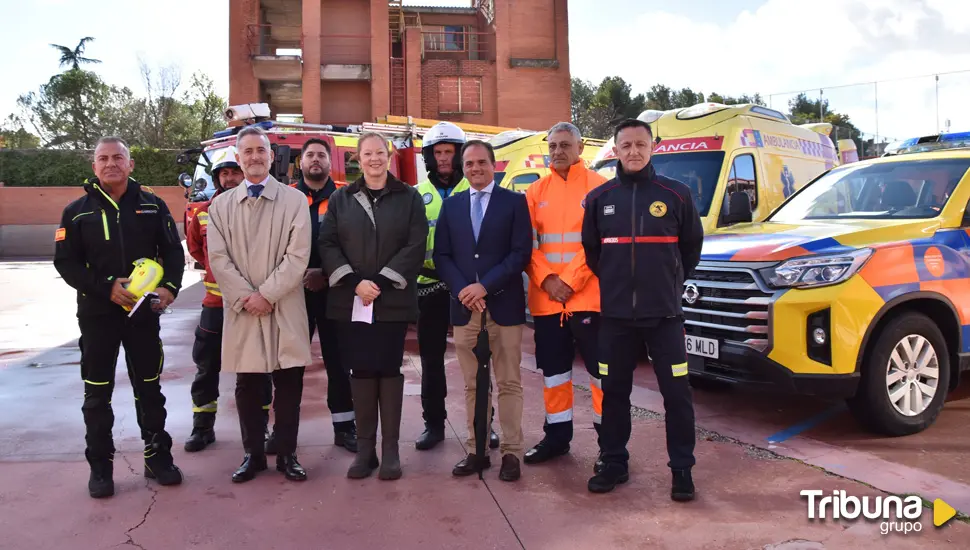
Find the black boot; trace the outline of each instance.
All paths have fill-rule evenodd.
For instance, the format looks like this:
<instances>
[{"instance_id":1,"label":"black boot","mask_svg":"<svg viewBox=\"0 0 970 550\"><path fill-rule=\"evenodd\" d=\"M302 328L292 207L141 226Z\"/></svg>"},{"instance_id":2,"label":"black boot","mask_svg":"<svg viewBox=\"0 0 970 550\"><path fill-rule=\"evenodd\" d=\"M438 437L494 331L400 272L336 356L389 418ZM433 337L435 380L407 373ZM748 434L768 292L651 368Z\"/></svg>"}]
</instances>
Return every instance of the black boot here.
<instances>
[{"instance_id":1,"label":"black boot","mask_svg":"<svg viewBox=\"0 0 970 550\"><path fill-rule=\"evenodd\" d=\"M193 429L191 434L184 444L184 448L186 452L198 452L215 442L214 424L215 416L215 412L197 412L193 414Z\"/></svg>"},{"instance_id":2,"label":"black boot","mask_svg":"<svg viewBox=\"0 0 970 550\"><path fill-rule=\"evenodd\" d=\"M358 449L357 434L355 425L351 423L348 429L337 430L335 426L334 438L334 442L336 446L342 447L351 452L356 453Z\"/></svg>"},{"instance_id":3,"label":"black boot","mask_svg":"<svg viewBox=\"0 0 970 550\"><path fill-rule=\"evenodd\" d=\"M524 462L529 465L542 463L557 457L562 456L568 453L570 449L569 444L561 444L553 443L544 437L537 445L524 454Z\"/></svg>"},{"instance_id":4,"label":"black boot","mask_svg":"<svg viewBox=\"0 0 970 550\"><path fill-rule=\"evenodd\" d=\"M296 454L278 455L276 458L276 467L277 471L282 472L287 479L293 481L305 481L307 477L306 471L298 462Z\"/></svg>"},{"instance_id":5,"label":"black boot","mask_svg":"<svg viewBox=\"0 0 970 550\"><path fill-rule=\"evenodd\" d=\"M164 486L181 484L183 480L182 472L174 463L171 453L172 441L170 436L164 431L155 434L145 447L144 456L145 463L144 476L149 479L155 479L159 484Z\"/></svg>"},{"instance_id":6,"label":"black boot","mask_svg":"<svg viewBox=\"0 0 970 550\"><path fill-rule=\"evenodd\" d=\"M91 498L106 498L114 495L113 472L113 463L111 459L91 459L88 450L85 454L90 466L90 474L88 487Z\"/></svg>"},{"instance_id":7,"label":"black boot","mask_svg":"<svg viewBox=\"0 0 970 550\"><path fill-rule=\"evenodd\" d=\"M588 491L595 493L604 493L612 491L618 484L626 483L629 479L628 467L622 464L610 462L605 464L601 471L588 481Z\"/></svg>"},{"instance_id":8,"label":"black boot","mask_svg":"<svg viewBox=\"0 0 970 550\"><path fill-rule=\"evenodd\" d=\"M432 426L426 423L426 429L416 441L414 446L418 450L429 450L435 447L445 439L445 434L444 427Z\"/></svg>"},{"instance_id":9,"label":"black boot","mask_svg":"<svg viewBox=\"0 0 970 550\"><path fill-rule=\"evenodd\" d=\"M357 454L347 473L347 477L354 479L366 478L372 474L373 470L379 466L379 461L376 454L376 438L378 419L378 379L372 378L358 378L350 377L357 428L357 441L358 447Z\"/></svg>"},{"instance_id":10,"label":"black boot","mask_svg":"<svg viewBox=\"0 0 970 550\"><path fill-rule=\"evenodd\" d=\"M232 481L236 483L242 483L252 480L258 472L265 471L267 468L266 456L263 454L255 455L247 453L240 467L232 474Z\"/></svg>"},{"instance_id":11,"label":"black boot","mask_svg":"<svg viewBox=\"0 0 970 550\"><path fill-rule=\"evenodd\" d=\"M694 499L695 491L690 468L685 469L672 469L672 478L671 499L675 501L682 502L692 501Z\"/></svg>"},{"instance_id":12,"label":"black boot","mask_svg":"<svg viewBox=\"0 0 970 550\"><path fill-rule=\"evenodd\" d=\"M380 423L382 435L382 463L380 469L379 478L383 480L398 480L402 475L399 453L399 436L402 411L404 378L402 374L391 378L380 378L379 398L380 418Z\"/></svg>"}]
</instances>

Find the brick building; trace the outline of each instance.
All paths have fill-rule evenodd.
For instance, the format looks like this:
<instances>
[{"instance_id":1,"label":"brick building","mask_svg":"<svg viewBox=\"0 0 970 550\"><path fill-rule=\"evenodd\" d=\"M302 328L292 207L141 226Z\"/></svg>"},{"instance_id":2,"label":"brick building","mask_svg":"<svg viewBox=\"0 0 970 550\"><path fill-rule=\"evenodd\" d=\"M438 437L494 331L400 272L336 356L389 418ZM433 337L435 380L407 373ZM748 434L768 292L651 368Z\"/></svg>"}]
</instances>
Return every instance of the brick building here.
<instances>
[{"instance_id":1,"label":"brick building","mask_svg":"<svg viewBox=\"0 0 970 550\"><path fill-rule=\"evenodd\" d=\"M466 0L465 7L426 7L402 6L401 0L233 0L230 5L230 104L266 102L274 114L302 114L306 123L354 124L394 115L536 129L547 128L557 121L570 119L567 0Z\"/></svg>"}]
</instances>

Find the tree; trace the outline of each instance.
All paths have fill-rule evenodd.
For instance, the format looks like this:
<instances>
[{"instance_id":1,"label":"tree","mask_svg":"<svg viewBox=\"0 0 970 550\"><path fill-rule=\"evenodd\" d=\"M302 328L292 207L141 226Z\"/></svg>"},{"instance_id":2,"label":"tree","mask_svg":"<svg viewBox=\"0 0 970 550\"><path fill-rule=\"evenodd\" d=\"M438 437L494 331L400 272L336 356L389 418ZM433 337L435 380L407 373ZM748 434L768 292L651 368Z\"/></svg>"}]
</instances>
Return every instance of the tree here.
<instances>
[{"instance_id":1,"label":"tree","mask_svg":"<svg viewBox=\"0 0 970 550\"><path fill-rule=\"evenodd\" d=\"M84 37L79 42L77 46L73 49L68 47L55 44L49 44L54 48L61 52L60 67L70 66L72 70L79 70L81 64L98 64L102 62L97 59L82 57L87 43L96 40L92 37Z\"/></svg>"},{"instance_id":2,"label":"tree","mask_svg":"<svg viewBox=\"0 0 970 550\"><path fill-rule=\"evenodd\" d=\"M835 112L829 109L829 101L825 99L809 99L805 93L801 93L789 101L789 117L793 123L798 125L812 123L817 123L821 120L833 125L833 129L830 135L831 139L836 142L841 139L853 139L859 151L863 151L862 133L851 121L848 115Z\"/></svg>"},{"instance_id":3,"label":"tree","mask_svg":"<svg viewBox=\"0 0 970 550\"><path fill-rule=\"evenodd\" d=\"M112 89L100 79L97 74L79 69L72 69L63 73L53 76L48 83L41 86L38 92L30 92L19 97L17 103L21 110L22 118L28 120L47 147L58 147L69 146L75 149L90 148L102 134L103 113L109 105Z\"/></svg>"},{"instance_id":4,"label":"tree","mask_svg":"<svg viewBox=\"0 0 970 550\"><path fill-rule=\"evenodd\" d=\"M737 97L727 96L723 96L717 93L713 93L708 96L708 102L719 103L726 105L755 104L755 105L766 106L766 105L761 95L757 93L752 96L745 94Z\"/></svg>"},{"instance_id":5,"label":"tree","mask_svg":"<svg viewBox=\"0 0 970 550\"><path fill-rule=\"evenodd\" d=\"M22 122L14 115L10 115L0 127L0 149L36 149L40 147L40 139L35 135L27 131L23 126Z\"/></svg>"}]
</instances>

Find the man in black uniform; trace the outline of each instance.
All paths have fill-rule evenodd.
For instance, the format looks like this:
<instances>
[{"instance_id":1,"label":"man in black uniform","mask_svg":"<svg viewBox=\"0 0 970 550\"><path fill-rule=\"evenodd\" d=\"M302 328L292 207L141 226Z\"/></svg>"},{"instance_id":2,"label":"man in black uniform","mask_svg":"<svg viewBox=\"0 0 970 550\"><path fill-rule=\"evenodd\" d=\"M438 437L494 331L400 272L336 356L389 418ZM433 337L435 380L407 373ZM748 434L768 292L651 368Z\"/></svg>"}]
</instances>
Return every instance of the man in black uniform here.
<instances>
[{"instance_id":1,"label":"man in black uniform","mask_svg":"<svg viewBox=\"0 0 970 550\"><path fill-rule=\"evenodd\" d=\"M160 381L164 358L160 334L159 315L175 298L180 288L185 265L184 254L174 220L163 199L128 177L134 167L127 144L118 137L103 137L96 144L93 166L96 178L84 184L85 195L66 206L55 234L55 267L66 283L77 290L77 315L80 329L81 375L84 385L83 415L86 428L86 458L90 465L89 494L96 499L114 495L112 460L115 450L112 437L114 418L111 403L120 344L124 346L128 374L134 393L137 418L144 444L144 476L165 485L176 485L182 482L182 472L174 465L171 453L172 439L165 430L166 412ZM143 258L157 260L163 265L164 275L156 291L160 302L150 306L143 304L130 318L125 308L135 306L134 297L125 286L137 260Z\"/></svg>"},{"instance_id":2,"label":"man in black uniform","mask_svg":"<svg viewBox=\"0 0 970 550\"><path fill-rule=\"evenodd\" d=\"M311 340L315 331L319 334L320 346L328 378L327 402L333 424L335 444L355 453L357 449L357 438L351 386L348 373L341 364L338 349L336 322L327 318L328 278L323 272L317 241L321 223L326 212L330 196L340 187L346 186L345 182L335 182L331 177L331 147L326 141L312 137L303 145L301 160L301 181L294 186L308 197L312 227L311 254L304 280L304 285Z\"/></svg>"},{"instance_id":3,"label":"man in black uniform","mask_svg":"<svg viewBox=\"0 0 970 550\"><path fill-rule=\"evenodd\" d=\"M668 456L673 476L671 498L677 501L692 500L695 493L690 471L694 464L694 413L689 384L681 300L683 283L699 262L704 232L689 189L680 182L658 175L650 161L654 143L649 125L636 119L620 122L614 133L615 149L618 159L616 177L588 194L581 237L589 268L600 278L602 318L600 334L601 358L600 369L604 391L601 449L603 465L588 482L590 492L607 492L629 479L627 445L631 432L630 397L636 363L645 342L648 347L664 403Z\"/></svg>"}]
</instances>

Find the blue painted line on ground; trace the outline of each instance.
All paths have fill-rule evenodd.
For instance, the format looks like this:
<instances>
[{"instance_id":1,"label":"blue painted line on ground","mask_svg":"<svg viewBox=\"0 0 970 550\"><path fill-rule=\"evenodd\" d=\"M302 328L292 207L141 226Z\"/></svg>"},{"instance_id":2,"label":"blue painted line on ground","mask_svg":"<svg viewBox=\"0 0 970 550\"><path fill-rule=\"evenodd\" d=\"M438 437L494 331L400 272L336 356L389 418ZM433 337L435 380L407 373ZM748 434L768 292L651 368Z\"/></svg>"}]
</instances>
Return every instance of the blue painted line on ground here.
<instances>
[{"instance_id":1,"label":"blue painted line on ground","mask_svg":"<svg viewBox=\"0 0 970 550\"><path fill-rule=\"evenodd\" d=\"M846 406L843 402L831 407L808 419L776 433L767 438L768 443L780 443L792 438L818 425L832 417L846 410Z\"/></svg>"}]
</instances>

